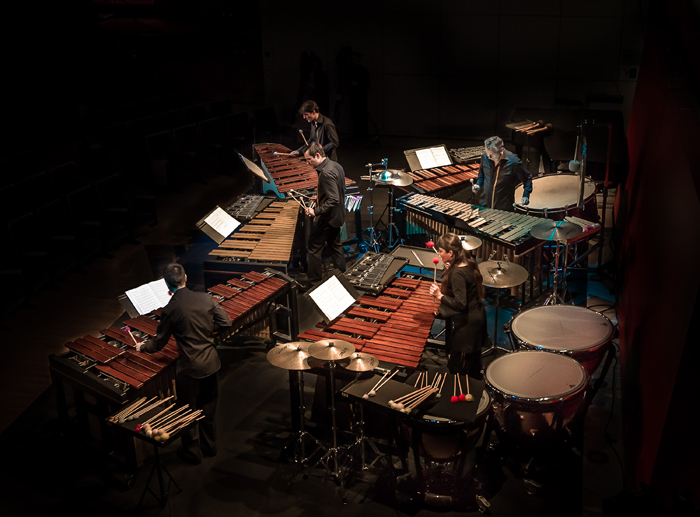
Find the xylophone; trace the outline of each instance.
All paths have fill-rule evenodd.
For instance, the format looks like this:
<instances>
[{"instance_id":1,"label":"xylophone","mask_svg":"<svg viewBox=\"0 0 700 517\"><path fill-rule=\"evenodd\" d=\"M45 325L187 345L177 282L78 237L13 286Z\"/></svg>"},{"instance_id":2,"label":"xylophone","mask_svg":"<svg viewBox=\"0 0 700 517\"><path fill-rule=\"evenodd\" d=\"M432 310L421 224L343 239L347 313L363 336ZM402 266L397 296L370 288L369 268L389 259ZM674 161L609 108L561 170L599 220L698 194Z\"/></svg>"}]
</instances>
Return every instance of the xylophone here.
<instances>
[{"instance_id":1,"label":"xylophone","mask_svg":"<svg viewBox=\"0 0 700 517\"><path fill-rule=\"evenodd\" d=\"M380 360L415 369L418 365L429 336L434 319L433 312L437 306L435 300L429 293L430 281L408 278L396 278L378 296L364 295L359 298L356 305L349 309L346 316L342 316L327 324L321 322L316 325L317 329L309 329L298 335L299 339L314 341L325 339L340 339L355 345L356 351L370 354Z\"/></svg>"},{"instance_id":2,"label":"xylophone","mask_svg":"<svg viewBox=\"0 0 700 517\"><path fill-rule=\"evenodd\" d=\"M222 259L254 261L273 261L286 263L290 261L292 249L299 213L299 207L295 202L275 201L246 224L242 225L216 248L210 252L210 256Z\"/></svg>"},{"instance_id":3,"label":"xylophone","mask_svg":"<svg viewBox=\"0 0 700 517\"><path fill-rule=\"evenodd\" d=\"M445 166L418 170L408 173L414 181L412 187L421 193L444 191L446 189L458 190L467 187L470 180L478 177L479 166L472 164L468 165L458 164L454 164Z\"/></svg>"},{"instance_id":4,"label":"xylophone","mask_svg":"<svg viewBox=\"0 0 700 517\"><path fill-rule=\"evenodd\" d=\"M283 145L274 143L262 143L252 146L260 158L262 166L273 180L273 183L263 182L263 192L274 192L283 199L290 191L315 191L318 183L318 174L315 168L310 165L301 157L287 155L292 151ZM345 181L346 187L350 185L356 185L354 181L346 177Z\"/></svg>"}]
</instances>

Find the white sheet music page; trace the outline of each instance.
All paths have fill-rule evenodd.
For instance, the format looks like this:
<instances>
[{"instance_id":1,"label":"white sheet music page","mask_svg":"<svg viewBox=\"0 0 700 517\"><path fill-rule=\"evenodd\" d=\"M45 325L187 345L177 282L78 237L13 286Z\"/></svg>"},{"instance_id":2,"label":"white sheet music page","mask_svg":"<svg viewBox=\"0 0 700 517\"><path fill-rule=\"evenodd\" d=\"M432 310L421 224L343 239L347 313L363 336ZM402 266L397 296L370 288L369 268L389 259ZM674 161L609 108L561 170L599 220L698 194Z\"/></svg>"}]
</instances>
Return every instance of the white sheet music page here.
<instances>
[{"instance_id":1,"label":"white sheet music page","mask_svg":"<svg viewBox=\"0 0 700 517\"><path fill-rule=\"evenodd\" d=\"M416 151L416 155L419 161L420 165L422 169L427 169L434 168L438 166L434 156L431 149L422 149Z\"/></svg>"},{"instance_id":2,"label":"white sheet music page","mask_svg":"<svg viewBox=\"0 0 700 517\"><path fill-rule=\"evenodd\" d=\"M148 284L150 286L158 300L160 305L157 308L165 307L169 302L171 298L171 294L169 294L169 289L164 279L161 278L160 280L153 281Z\"/></svg>"},{"instance_id":3,"label":"white sheet music page","mask_svg":"<svg viewBox=\"0 0 700 517\"><path fill-rule=\"evenodd\" d=\"M228 237L241 223L227 213L221 208L217 207L211 214L204 219L205 224L206 223L221 235L224 237Z\"/></svg>"},{"instance_id":4,"label":"white sheet music page","mask_svg":"<svg viewBox=\"0 0 700 517\"><path fill-rule=\"evenodd\" d=\"M353 304L355 300L335 276L333 276L315 289L309 295L323 313L328 321L332 321L345 311L349 307Z\"/></svg>"}]
</instances>

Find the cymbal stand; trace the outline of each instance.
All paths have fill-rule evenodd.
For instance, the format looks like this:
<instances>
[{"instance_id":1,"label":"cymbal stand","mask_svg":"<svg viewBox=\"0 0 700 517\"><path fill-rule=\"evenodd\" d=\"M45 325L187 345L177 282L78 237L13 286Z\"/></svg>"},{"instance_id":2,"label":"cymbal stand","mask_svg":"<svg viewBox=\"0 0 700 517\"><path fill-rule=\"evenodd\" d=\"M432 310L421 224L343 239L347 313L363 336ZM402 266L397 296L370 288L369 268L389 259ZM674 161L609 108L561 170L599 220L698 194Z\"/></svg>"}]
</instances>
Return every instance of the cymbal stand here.
<instances>
[{"instance_id":1,"label":"cymbal stand","mask_svg":"<svg viewBox=\"0 0 700 517\"><path fill-rule=\"evenodd\" d=\"M553 291L544 302L543 305L566 304L565 297L568 290L566 283L566 275L568 255L568 241L557 241L557 246L555 256L555 262L553 276ZM562 271L562 275L560 279L559 271L560 250L564 248L564 255ZM561 291L561 295L558 293L560 280L562 285Z\"/></svg>"},{"instance_id":2,"label":"cymbal stand","mask_svg":"<svg viewBox=\"0 0 700 517\"><path fill-rule=\"evenodd\" d=\"M373 191L376 186L376 182L373 178L372 169L373 165L371 163L364 166L368 168L369 176L369 186L367 190L369 192L370 202L368 208L370 215L370 222L368 230L369 236L369 240L368 247L374 250L374 252L378 253L380 249L380 245L379 241L376 237L377 233L375 229L373 214ZM388 163L386 159L381 162L385 165L385 171Z\"/></svg>"},{"instance_id":3,"label":"cymbal stand","mask_svg":"<svg viewBox=\"0 0 700 517\"><path fill-rule=\"evenodd\" d=\"M364 417L364 406L363 402L359 402L360 414L359 413L360 420L357 425L359 429L360 433L356 440L348 449L351 450L356 447L359 447L360 453L361 466L362 470L366 470L373 466L378 459L382 459L386 463L383 455L379 450L375 443L368 437L364 433L365 424ZM377 456L372 462L371 464L367 465L366 460L366 454L365 443L368 444ZM360 374L358 373L356 377L359 379ZM350 460L352 463L352 456L350 456Z\"/></svg>"},{"instance_id":4,"label":"cymbal stand","mask_svg":"<svg viewBox=\"0 0 700 517\"><path fill-rule=\"evenodd\" d=\"M290 481L301 472L303 465L320 450L326 449L321 442L305 429L305 401L303 371L300 370L296 372L298 376L299 402L299 429L297 437L293 444L294 448L294 454L293 458L295 463L299 464L299 470L292 475ZM315 450L307 456L306 453L306 439L316 444ZM290 443L285 449L292 446Z\"/></svg>"},{"instance_id":5,"label":"cymbal stand","mask_svg":"<svg viewBox=\"0 0 700 517\"><path fill-rule=\"evenodd\" d=\"M396 211L394 195L394 187L392 184L389 188L389 218L388 231L389 229L388 245L389 249L392 249L398 245L403 244L403 240L401 236L397 225L394 220L394 215ZM393 235L394 230L396 234L396 241L393 240Z\"/></svg>"},{"instance_id":6,"label":"cymbal stand","mask_svg":"<svg viewBox=\"0 0 700 517\"><path fill-rule=\"evenodd\" d=\"M330 473L335 479L339 485L341 491L344 490L344 481L343 474L339 460L339 449L337 443L337 429L336 416L335 393L335 360L329 360L329 376L331 400L332 447L325 451L327 452L314 464L314 468L320 464L324 466L326 473ZM344 493L340 496L344 498ZM331 468L331 461L333 464Z\"/></svg>"}]
</instances>

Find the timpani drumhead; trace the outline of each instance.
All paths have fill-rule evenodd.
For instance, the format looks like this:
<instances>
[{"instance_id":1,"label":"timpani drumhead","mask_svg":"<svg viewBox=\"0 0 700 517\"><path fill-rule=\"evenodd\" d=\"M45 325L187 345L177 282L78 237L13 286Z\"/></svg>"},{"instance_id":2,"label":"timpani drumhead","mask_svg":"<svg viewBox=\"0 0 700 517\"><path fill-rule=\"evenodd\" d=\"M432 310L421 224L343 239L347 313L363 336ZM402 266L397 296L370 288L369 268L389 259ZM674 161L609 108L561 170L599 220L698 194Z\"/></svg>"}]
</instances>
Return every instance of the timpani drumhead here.
<instances>
[{"instance_id":1,"label":"timpani drumhead","mask_svg":"<svg viewBox=\"0 0 700 517\"><path fill-rule=\"evenodd\" d=\"M530 195L528 205L521 205L519 202L522 198L524 188L522 184L515 189L515 195L516 205L524 210L542 210L546 209L551 210L561 209L574 206L578 204L579 196L579 176L566 174L560 175L545 176L533 178L533 190ZM594 195L596 190L595 183L587 179L584 184L584 200Z\"/></svg>"},{"instance_id":2,"label":"timpani drumhead","mask_svg":"<svg viewBox=\"0 0 700 517\"><path fill-rule=\"evenodd\" d=\"M520 351L503 356L493 361L486 370L485 375L486 384L507 397L536 401L544 401L563 398L580 390L587 383L587 375L585 370L576 360L564 355L539 351Z\"/></svg>"},{"instance_id":3,"label":"timpani drumhead","mask_svg":"<svg viewBox=\"0 0 700 517\"><path fill-rule=\"evenodd\" d=\"M610 321L604 315L583 307L567 305L551 305L527 309L514 318L511 327L513 334L520 340L527 344L541 349L563 353L570 351L582 351L596 348L610 340L613 332L613 327Z\"/></svg>"}]
</instances>

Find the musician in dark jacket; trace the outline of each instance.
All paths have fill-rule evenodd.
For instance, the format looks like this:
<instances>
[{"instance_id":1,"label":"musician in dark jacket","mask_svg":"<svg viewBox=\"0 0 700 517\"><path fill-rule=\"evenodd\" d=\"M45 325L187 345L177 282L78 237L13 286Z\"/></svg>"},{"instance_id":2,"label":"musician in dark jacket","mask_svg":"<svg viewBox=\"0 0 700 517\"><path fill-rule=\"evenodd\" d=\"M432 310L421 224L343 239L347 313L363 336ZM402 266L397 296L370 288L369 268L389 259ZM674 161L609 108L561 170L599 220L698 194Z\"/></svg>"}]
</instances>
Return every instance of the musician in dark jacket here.
<instances>
[{"instance_id":1,"label":"musician in dark jacket","mask_svg":"<svg viewBox=\"0 0 700 517\"><path fill-rule=\"evenodd\" d=\"M301 106L299 112L305 120L311 124L311 130L308 145L315 143L319 143L322 147L326 156L330 157L331 161L337 161L337 154L336 150L339 146L339 140L335 125L330 118L320 114L318 104L313 101L306 101ZM295 156L302 153L306 145L290 153L291 155Z\"/></svg>"},{"instance_id":2,"label":"musician in dark jacket","mask_svg":"<svg viewBox=\"0 0 700 517\"><path fill-rule=\"evenodd\" d=\"M529 197L532 191L532 176L517 156L504 148L503 140L496 135L485 140L485 151L481 157L478 179L477 183L472 187L475 193L482 192L478 204L484 207L507 211L513 211L513 206L515 199L515 190L521 182L524 186L521 204L525 205L529 204Z\"/></svg>"},{"instance_id":3,"label":"musician in dark jacket","mask_svg":"<svg viewBox=\"0 0 700 517\"><path fill-rule=\"evenodd\" d=\"M201 463L202 453L212 456L217 453L216 436L216 410L218 395L218 374L221 364L212 336L214 332L232 326L231 320L215 299L205 293L193 292L186 287L187 276L182 265L174 263L165 267L163 274L166 283L173 294L169 302L163 309L155 337L147 342L137 345L137 351L148 353L162 350L172 335L177 343L178 357L176 367L176 385L178 406L188 404L192 410L203 409L204 419L181 434L182 446L177 452L182 460L194 464Z\"/></svg>"},{"instance_id":4,"label":"musician in dark jacket","mask_svg":"<svg viewBox=\"0 0 700 517\"><path fill-rule=\"evenodd\" d=\"M327 243L331 251L331 256L337 269L344 273L346 267L343 247L340 240L340 232L345 220L344 202L345 198L345 179L343 167L326 157L323 147L318 142L310 144L304 151L304 159L318 171L318 183L316 199L318 205L314 208L306 208L306 214L313 218L313 227L308 243L308 266L307 277L310 284L318 284L322 279L322 256L324 247Z\"/></svg>"}]
</instances>

